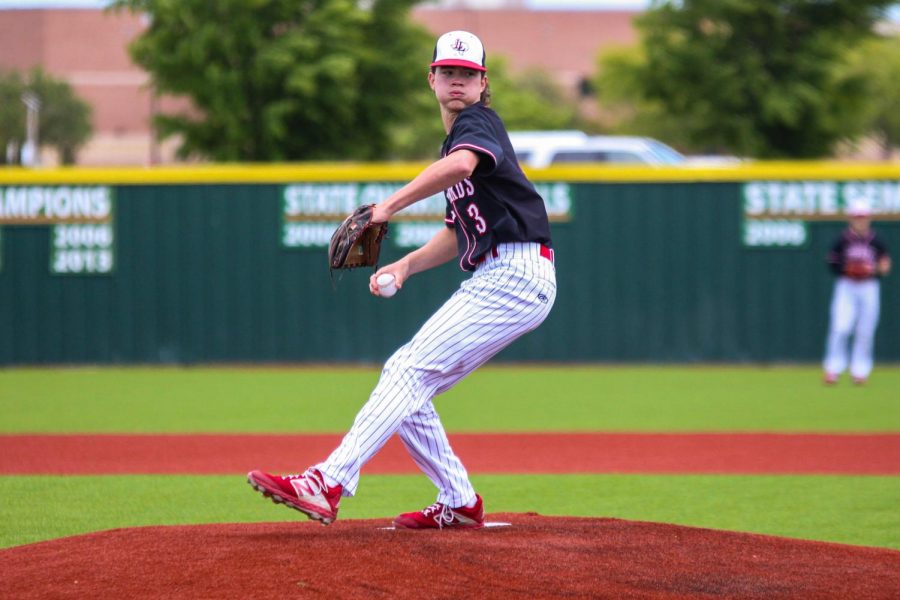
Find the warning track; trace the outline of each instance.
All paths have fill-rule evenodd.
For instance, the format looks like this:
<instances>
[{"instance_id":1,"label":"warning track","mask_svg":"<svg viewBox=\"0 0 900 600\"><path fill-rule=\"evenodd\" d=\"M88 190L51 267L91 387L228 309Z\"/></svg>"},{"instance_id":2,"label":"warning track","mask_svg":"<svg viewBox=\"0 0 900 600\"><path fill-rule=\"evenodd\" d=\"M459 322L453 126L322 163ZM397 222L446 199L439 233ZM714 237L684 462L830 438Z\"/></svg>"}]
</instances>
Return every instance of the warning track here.
<instances>
[{"instance_id":1,"label":"warning track","mask_svg":"<svg viewBox=\"0 0 900 600\"><path fill-rule=\"evenodd\" d=\"M805 474L900 475L900 434L662 433L558 433L482 434L452 434L449 439L470 473L626 473L691 474ZM276 472L294 472L325 458L341 439L340 435L215 435L211 434L129 435L102 434L94 435L0 435L0 474L233 474L259 468ZM365 468L369 474L399 474L420 472L398 440L394 437Z\"/></svg>"}]
</instances>

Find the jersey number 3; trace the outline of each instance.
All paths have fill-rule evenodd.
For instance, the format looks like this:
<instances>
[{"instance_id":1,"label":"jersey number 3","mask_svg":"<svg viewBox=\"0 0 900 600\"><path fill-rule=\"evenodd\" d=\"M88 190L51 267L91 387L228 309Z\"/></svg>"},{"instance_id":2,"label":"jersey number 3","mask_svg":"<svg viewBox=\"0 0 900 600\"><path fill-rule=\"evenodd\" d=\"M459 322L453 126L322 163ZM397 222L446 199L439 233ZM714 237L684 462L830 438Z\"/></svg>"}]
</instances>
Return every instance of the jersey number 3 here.
<instances>
[{"instance_id":1,"label":"jersey number 3","mask_svg":"<svg viewBox=\"0 0 900 600\"><path fill-rule=\"evenodd\" d=\"M484 219L480 214L479 210L476 204L472 203L467 206L466 211L470 218L474 219L475 225L475 230L482 236L487 230L487 225Z\"/></svg>"}]
</instances>

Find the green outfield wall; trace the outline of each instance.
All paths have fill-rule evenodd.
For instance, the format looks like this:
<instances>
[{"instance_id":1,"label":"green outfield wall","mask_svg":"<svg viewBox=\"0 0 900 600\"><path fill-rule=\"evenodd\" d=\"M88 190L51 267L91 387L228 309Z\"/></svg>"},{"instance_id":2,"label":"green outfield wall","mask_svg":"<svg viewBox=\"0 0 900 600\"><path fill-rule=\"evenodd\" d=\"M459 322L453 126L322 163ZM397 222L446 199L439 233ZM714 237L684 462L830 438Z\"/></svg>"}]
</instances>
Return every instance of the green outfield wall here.
<instances>
[{"instance_id":1,"label":"green outfield wall","mask_svg":"<svg viewBox=\"0 0 900 600\"><path fill-rule=\"evenodd\" d=\"M421 165L307 165L221 166L143 169L0 169L0 365L32 364L383 361L450 294L464 275L451 264L413 278L394 299L377 299L366 292L368 272L356 271L330 278L325 252L332 229L358 204L378 201L417 173ZM811 163L764 163L734 167L661 169L572 166L529 172L547 202L557 251L558 301L547 323L500 355L503 360L575 361L730 362L818 361L822 355L832 280L823 260L831 240L844 225L843 209L852 198L866 197L878 215L875 225L898 258L900 246L900 166ZM401 213L393 223L383 259L388 262L422 243L442 224L443 198L437 195ZM877 360L900 361L900 263L882 284L882 315L877 337Z\"/></svg>"}]
</instances>

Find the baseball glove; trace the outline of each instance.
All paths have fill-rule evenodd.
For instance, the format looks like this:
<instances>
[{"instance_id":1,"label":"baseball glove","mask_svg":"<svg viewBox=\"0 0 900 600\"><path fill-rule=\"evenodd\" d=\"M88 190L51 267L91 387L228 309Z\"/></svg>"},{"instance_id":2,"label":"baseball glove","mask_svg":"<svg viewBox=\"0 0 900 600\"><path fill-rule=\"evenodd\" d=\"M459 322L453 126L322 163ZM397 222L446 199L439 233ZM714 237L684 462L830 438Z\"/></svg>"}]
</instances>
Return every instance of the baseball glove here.
<instances>
[{"instance_id":1,"label":"baseball glove","mask_svg":"<svg viewBox=\"0 0 900 600\"><path fill-rule=\"evenodd\" d=\"M350 269L366 266L373 266L377 267L382 241L386 234L388 227L387 223L372 223L374 204L360 206L342 222L332 235L328 252L330 269Z\"/></svg>"},{"instance_id":2,"label":"baseball glove","mask_svg":"<svg viewBox=\"0 0 900 600\"><path fill-rule=\"evenodd\" d=\"M848 261L844 267L844 274L851 279L860 280L866 279L872 277L874 273L874 268L870 263L863 261Z\"/></svg>"}]
</instances>

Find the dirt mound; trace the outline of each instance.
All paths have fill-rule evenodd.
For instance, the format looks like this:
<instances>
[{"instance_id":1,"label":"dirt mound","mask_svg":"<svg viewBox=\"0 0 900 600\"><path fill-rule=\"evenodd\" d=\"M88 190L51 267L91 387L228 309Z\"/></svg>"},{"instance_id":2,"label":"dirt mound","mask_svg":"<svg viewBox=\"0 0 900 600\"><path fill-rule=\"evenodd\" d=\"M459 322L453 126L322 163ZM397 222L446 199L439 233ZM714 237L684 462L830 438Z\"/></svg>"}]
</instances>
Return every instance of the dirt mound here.
<instances>
[{"instance_id":1,"label":"dirt mound","mask_svg":"<svg viewBox=\"0 0 900 600\"><path fill-rule=\"evenodd\" d=\"M897 598L900 594L900 551L841 545L644 522L499 513L489 515L488 521L512 523L511 527L495 527L474 531L415 532L384 529L388 520L345 520L326 527L311 522L155 527L113 530L0 550L0 589L4 597L21 599L106 597L177 598L325 597L330 598L733 598Z\"/></svg>"}]
</instances>

